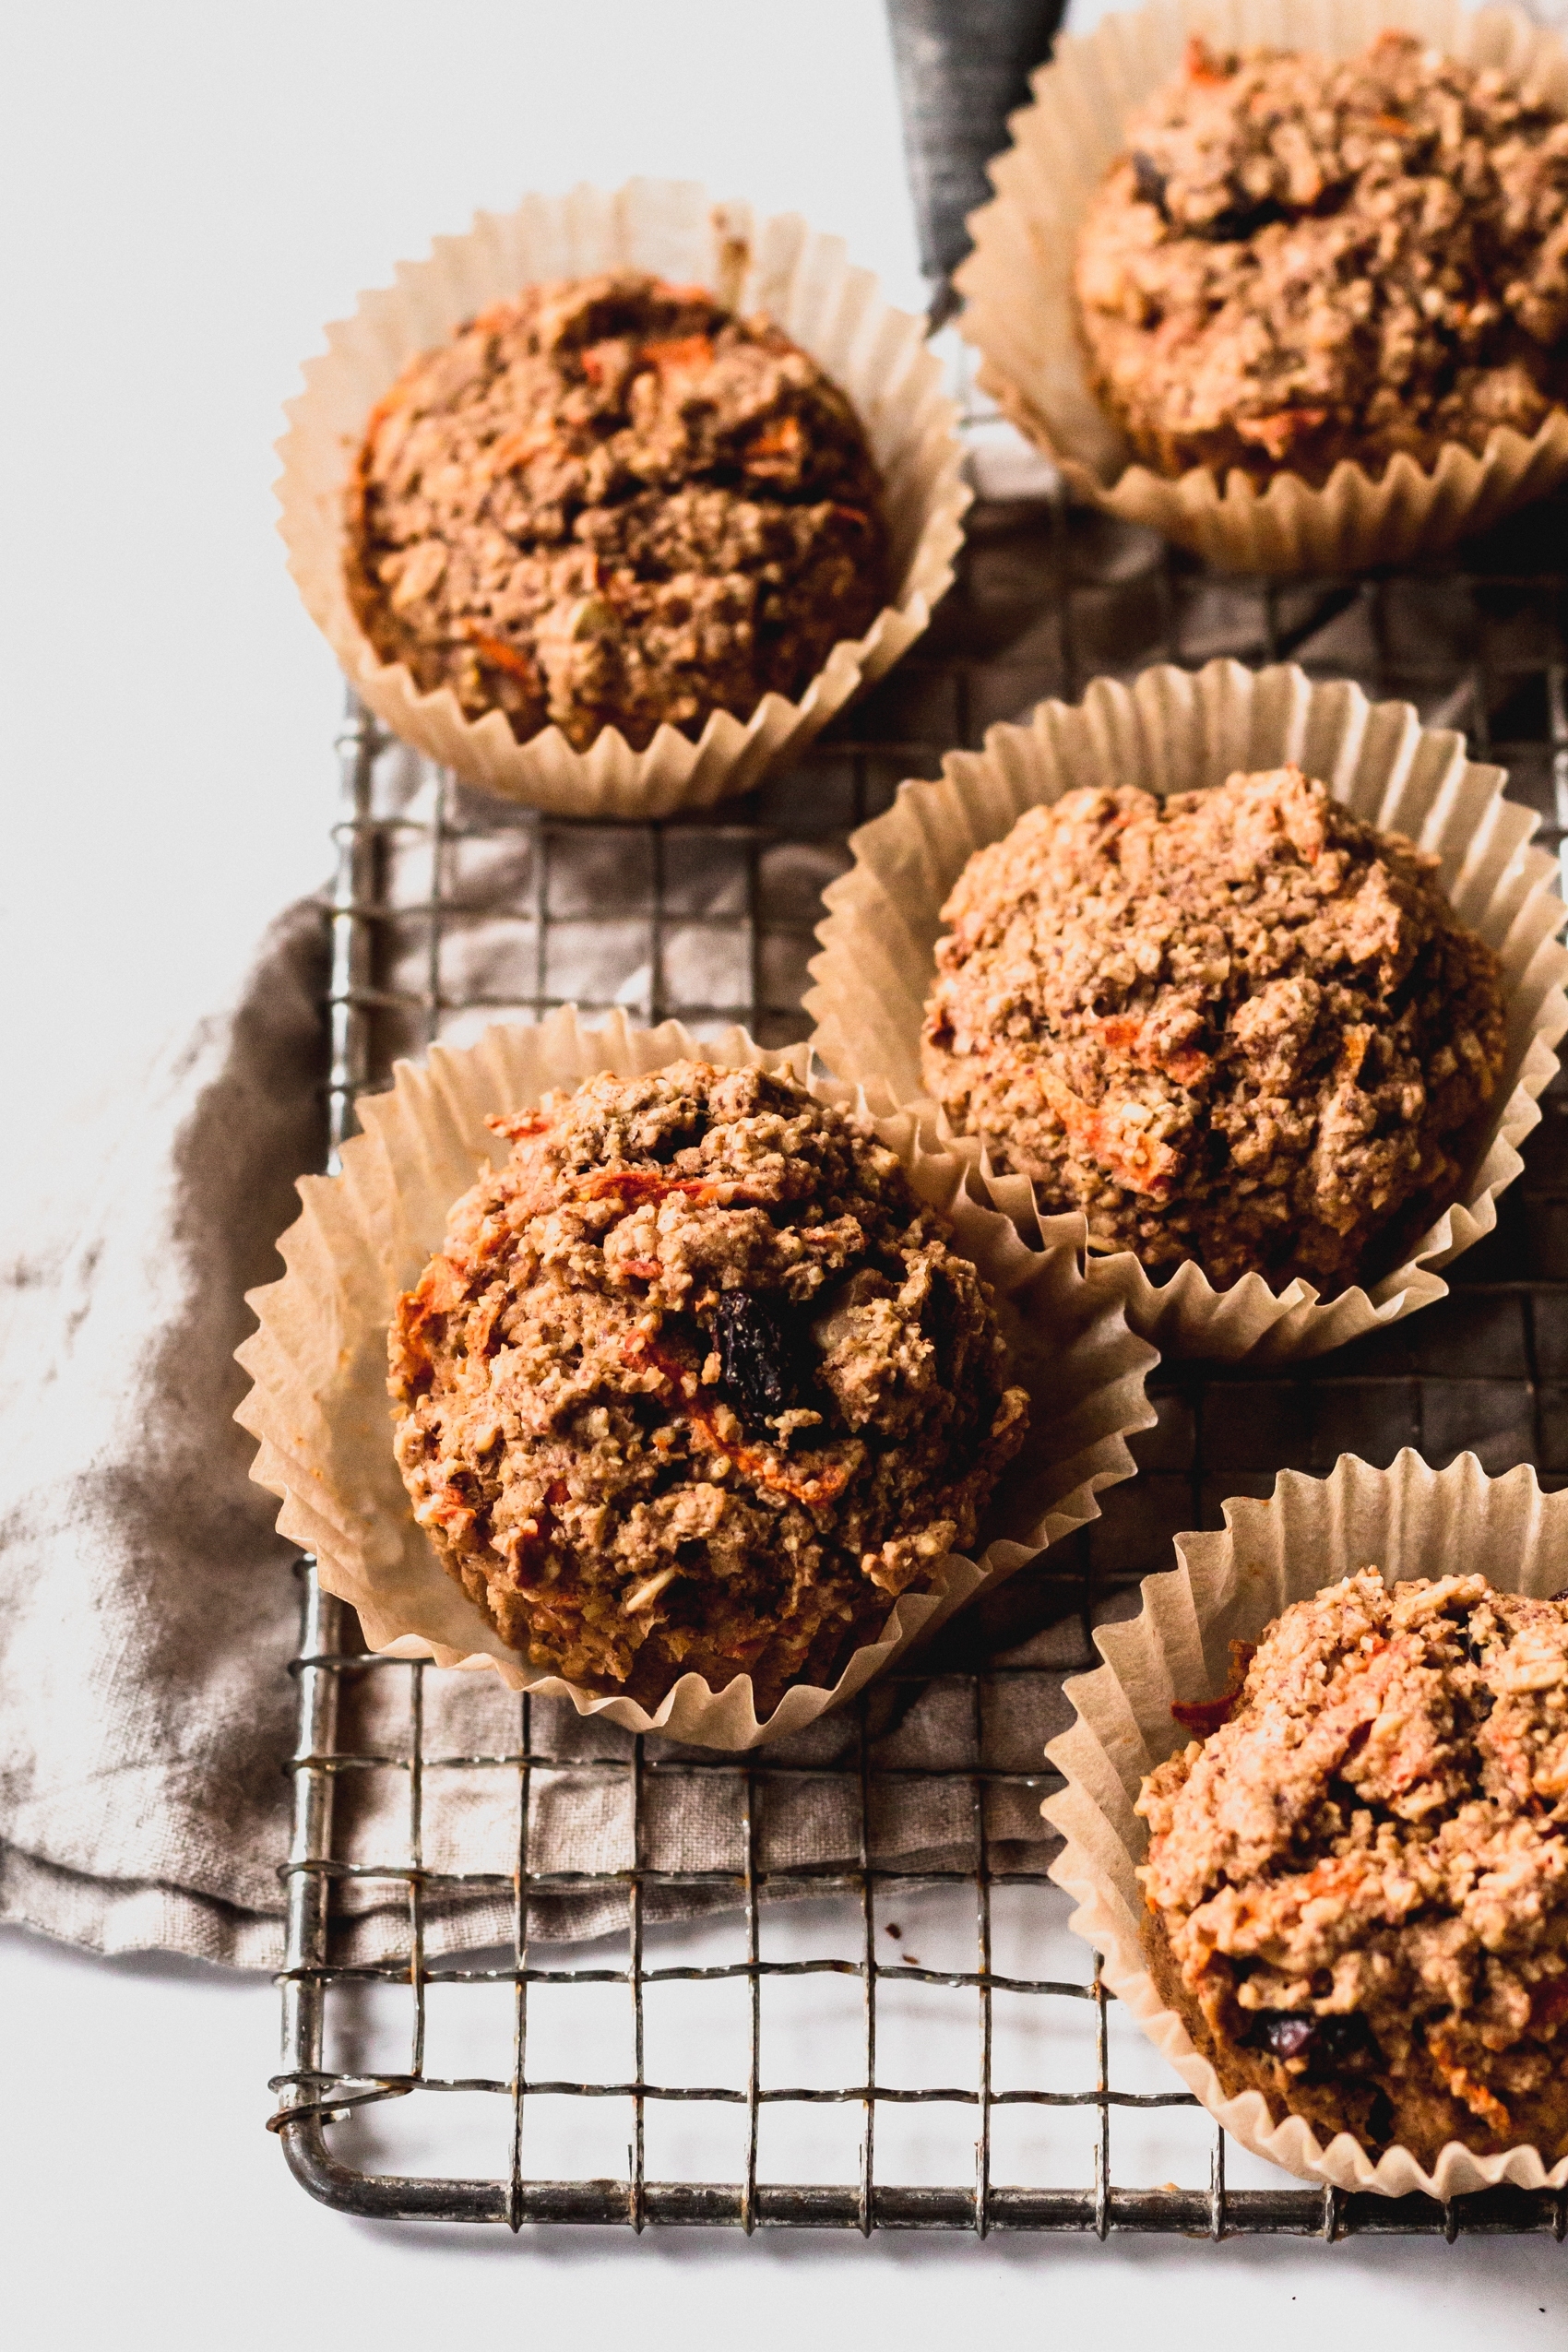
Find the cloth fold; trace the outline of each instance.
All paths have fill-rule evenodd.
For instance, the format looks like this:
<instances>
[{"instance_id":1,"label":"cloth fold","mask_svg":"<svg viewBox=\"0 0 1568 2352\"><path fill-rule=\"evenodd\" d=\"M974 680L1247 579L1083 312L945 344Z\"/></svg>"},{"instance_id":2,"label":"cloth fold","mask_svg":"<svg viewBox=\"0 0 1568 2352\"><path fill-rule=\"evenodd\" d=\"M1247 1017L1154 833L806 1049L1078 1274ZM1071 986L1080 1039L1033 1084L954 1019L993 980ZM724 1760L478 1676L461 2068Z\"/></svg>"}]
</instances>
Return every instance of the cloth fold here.
<instances>
[{"instance_id":1,"label":"cloth fold","mask_svg":"<svg viewBox=\"0 0 1568 2352\"><path fill-rule=\"evenodd\" d=\"M294 1691L286 1670L299 1623L289 1551L273 1532L274 1505L247 1479L252 1443L230 1420L245 1384L232 1351L252 1323L243 1292L278 1272L274 1239L294 1214L293 1177L323 1158L322 1026L327 941L322 908L309 902L291 909L269 932L237 1001L125 1077L60 1176L47 1217L34 1216L3 1271L6 1320L0 1355L0 1916L106 1950L168 1946L211 1958L266 1966L280 1949L279 1879Z\"/></svg>"}]
</instances>

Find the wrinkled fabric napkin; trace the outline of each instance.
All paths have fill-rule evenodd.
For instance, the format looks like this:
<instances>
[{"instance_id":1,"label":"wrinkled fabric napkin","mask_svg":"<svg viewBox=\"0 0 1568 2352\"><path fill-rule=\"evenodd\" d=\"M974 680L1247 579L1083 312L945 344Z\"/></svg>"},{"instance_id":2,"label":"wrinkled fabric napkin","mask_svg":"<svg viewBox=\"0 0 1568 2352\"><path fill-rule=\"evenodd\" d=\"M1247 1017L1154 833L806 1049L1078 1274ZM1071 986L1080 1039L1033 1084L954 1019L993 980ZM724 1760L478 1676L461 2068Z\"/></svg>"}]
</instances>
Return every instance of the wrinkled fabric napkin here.
<instances>
[{"instance_id":1,"label":"wrinkled fabric napkin","mask_svg":"<svg viewBox=\"0 0 1568 2352\"><path fill-rule=\"evenodd\" d=\"M326 930L319 906L294 908L270 932L238 1000L124 1078L61 1168L58 1193L4 1240L0 1302L0 1917L103 1950L162 1947L251 1966L275 1964L281 1950L279 1882L294 1694L287 1669L299 1624L290 1552L272 1531L276 1504L247 1479L253 1443L229 1418L246 1384L232 1350L253 1323L243 1292L281 1271L272 1242L296 1212L292 1178L323 1158L322 1035Z\"/></svg>"},{"instance_id":2,"label":"wrinkled fabric napkin","mask_svg":"<svg viewBox=\"0 0 1568 2352\"><path fill-rule=\"evenodd\" d=\"M281 1272L273 1242L296 1212L293 1177L323 1161L325 909L303 903L277 922L235 1003L125 1080L61 1176L49 1213L6 1237L0 1303L0 1917L101 1950L163 1948L246 1966L279 1964L295 1687L288 1669L300 1630L294 1553L274 1533L275 1500L248 1479L255 1442L231 1419L246 1384L232 1352L254 1325L243 1294ZM529 1748L561 1760L529 1776L529 1865L534 1871L742 1871L744 1860L744 1773L708 1770L693 1752L649 1741L640 1856L634 1853L631 1740L557 1702L532 1705ZM899 1780L901 1767L935 1764L1038 1773L1042 1741L1064 1721L1060 1670L1087 1663L1077 1621L1018 1654L1035 1669L996 1680L978 1726L968 1685L949 1680L881 1697L870 1823L873 1859L968 1870L976 1853L975 1782ZM520 1753L520 1704L489 1677L427 1670L418 1677L422 1721L420 1836L430 1947L482 1946L510 1935L522 1781L516 1764L473 1762ZM853 1721L828 1718L758 1760L754 1857L763 1871L859 1862L859 1762ZM335 1851L346 1862L394 1868L410 1859L412 1669L401 1665L346 1673L339 1747L390 1761L339 1776ZM343 1889L340 1957L374 1960L407 1949L408 1895L396 1882L354 1879ZM535 1937L582 1939L624 1923L620 1890L541 1890L530 1920ZM1038 1789L990 1783L985 1803L994 1861L1039 1847ZM649 1921L737 1903L733 1883L650 1891ZM482 1871L503 1883L477 1893L441 1888L439 1873ZM465 945L479 972L494 952L481 921Z\"/></svg>"}]
</instances>

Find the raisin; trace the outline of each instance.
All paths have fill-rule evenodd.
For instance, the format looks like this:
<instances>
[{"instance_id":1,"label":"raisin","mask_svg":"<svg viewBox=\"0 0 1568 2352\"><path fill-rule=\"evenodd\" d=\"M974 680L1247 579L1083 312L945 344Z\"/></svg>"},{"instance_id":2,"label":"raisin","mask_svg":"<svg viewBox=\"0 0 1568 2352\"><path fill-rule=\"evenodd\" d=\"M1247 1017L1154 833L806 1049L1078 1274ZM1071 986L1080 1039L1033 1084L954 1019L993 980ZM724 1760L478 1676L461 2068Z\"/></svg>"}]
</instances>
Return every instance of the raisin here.
<instances>
[{"instance_id":1,"label":"raisin","mask_svg":"<svg viewBox=\"0 0 1568 2352\"><path fill-rule=\"evenodd\" d=\"M1332 2074L1364 2072L1380 2062L1380 2054L1364 2019L1359 2013L1319 2015L1309 2013L1278 2013L1260 2012L1253 2037L1273 2055L1283 2060L1307 2057L1310 2072Z\"/></svg>"},{"instance_id":2,"label":"raisin","mask_svg":"<svg viewBox=\"0 0 1568 2352\"><path fill-rule=\"evenodd\" d=\"M1286 218L1281 208L1272 198L1252 203L1234 205L1202 224L1194 224L1193 232L1211 242L1244 242L1267 224Z\"/></svg>"},{"instance_id":3,"label":"raisin","mask_svg":"<svg viewBox=\"0 0 1568 2352\"><path fill-rule=\"evenodd\" d=\"M1261 2025L1261 2040L1272 2055L1286 2060L1301 2056L1308 2049L1315 2037L1315 2021L1310 2016L1287 2013L1265 2014Z\"/></svg>"},{"instance_id":4,"label":"raisin","mask_svg":"<svg viewBox=\"0 0 1568 2352\"><path fill-rule=\"evenodd\" d=\"M1381 2055L1362 2015L1353 2013L1318 2017L1317 2054L1331 2070L1337 2072L1363 2072L1379 2063Z\"/></svg>"},{"instance_id":5,"label":"raisin","mask_svg":"<svg viewBox=\"0 0 1568 2352\"><path fill-rule=\"evenodd\" d=\"M1376 2144L1387 2144L1394 2136L1396 2119L1393 2104L1385 2091L1379 2087L1373 2091L1369 2107L1367 2123L1367 2137Z\"/></svg>"},{"instance_id":6,"label":"raisin","mask_svg":"<svg viewBox=\"0 0 1568 2352\"><path fill-rule=\"evenodd\" d=\"M1139 199L1163 212L1167 184L1166 176L1147 154L1140 150L1133 150L1131 158L1134 172L1136 193Z\"/></svg>"},{"instance_id":7,"label":"raisin","mask_svg":"<svg viewBox=\"0 0 1568 2352\"><path fill-rule=\"evenodd\" d=\"M792 1336L775 1306L739 1289L721 1290L712 1317L711 1335L720 1363L719 1391L726 1402L752 1422L760 1422L789 1410L796 1396L799 1377Z\"/></svg>"}]
</instances>

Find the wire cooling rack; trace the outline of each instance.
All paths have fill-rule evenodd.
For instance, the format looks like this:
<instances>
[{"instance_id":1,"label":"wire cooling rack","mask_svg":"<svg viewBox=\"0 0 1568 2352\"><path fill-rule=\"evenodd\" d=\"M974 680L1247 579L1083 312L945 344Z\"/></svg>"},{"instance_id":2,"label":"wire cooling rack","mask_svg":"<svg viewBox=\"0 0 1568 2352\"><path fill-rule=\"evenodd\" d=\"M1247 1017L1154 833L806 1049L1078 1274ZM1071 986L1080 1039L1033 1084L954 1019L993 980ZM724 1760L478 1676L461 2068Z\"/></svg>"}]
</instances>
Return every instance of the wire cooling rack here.
<instances>
[{"instance_id":1,"label":"wire cooling rack","mask_svg":"<svg viewBox=\"0 0 1568 2352\"><path fill-rule=\"evenodd\" d=\"M1382 1463L1410 1443L1439 1463L1467 1446L1493 1472L1529 1459L1550 1485L1568 1480L1568 1129L1553 1095L1492 1237L1459 1260L1443 1304L1301 1372L1171 1367L1155 1379L1159 1425L1136 1442L1140 1477L1103 1497L1103 1517L956 1622L925 1674L885 1681L817 1744L721 1760L583 1723L567 1710L361 1650L353 1615L304 1577L279 2129L295 2175L326 2203L362 2215L529 2225L564 2221L1098 2232L1564 2231L1568 2199L1506 2190L1441 2204L1308 2191L1226 2143L1110 1998L1045 1872L1042 1741L1066 1720L1061 1678L1093 1662L1093 1623L1127 1611L1180 1527L1218 1525L1223 1496L1267 1491L1279 1467L1325 1470L1342 1449ZM977 509L958 584L921 648L794 770L719 811L653 826L575 825L510 808L432 771L355 711L345 732L329 1011L332 1145L396 1055L568 1001L709 1031L738 1019L772 1045L795 1039L822 886L847 864L849 831L993 721L1157 659L1295 659L1464 730L1560 844L1568 823L1568 680L1561 506L1546 506L1421 575L1270 585L1210 576L1140 533L1043 500ZM562 1803L616 1815L619 1859L586 1871L540 1867L541 1839ZM804 1791L839 1823L826 1859L790 1847L787 1823ZM672 1807L721 1822L701 1870L668 1834ZM914 1799L942 1812L941 1850L898 1843L898 1806Z\"/></svg>"}]
</instances>

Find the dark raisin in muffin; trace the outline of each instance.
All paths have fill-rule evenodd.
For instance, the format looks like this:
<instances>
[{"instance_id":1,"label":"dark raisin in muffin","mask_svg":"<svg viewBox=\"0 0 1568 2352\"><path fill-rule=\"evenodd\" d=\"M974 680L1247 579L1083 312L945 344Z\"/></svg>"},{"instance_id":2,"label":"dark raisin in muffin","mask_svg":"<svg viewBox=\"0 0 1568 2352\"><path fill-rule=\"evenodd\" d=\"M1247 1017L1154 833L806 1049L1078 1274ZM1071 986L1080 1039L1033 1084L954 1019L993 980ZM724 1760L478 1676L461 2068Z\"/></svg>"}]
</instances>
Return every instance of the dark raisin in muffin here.
<instances>
[{"instance_id":1,"label":"dark raisin in muffin","mask_svg":"<svg viewBox=\"0 0 1568 2352\"><path fill-rule=\"evenodd\" d=\"M515 1140L512 1160L457 1203L444 1246L398 1308L389 1339L397 1453L418 1518L448 1570L511 1645L576 1681L656 1704L685 1671L718 1688L749 1672L760 1713L791 1680L830 1683L851 1650L876 1635L899 1593L922 1587L939 1559L969 1547L996 1479L1026 1434L1028 1397L1012 1385L989 1290L876 1137L786 1077L685 1061L638 1079L601 1076L496 1127Z\"/></svg>"}]
</instances>

